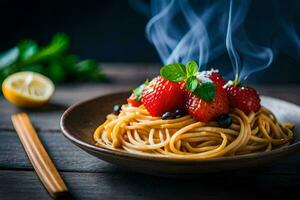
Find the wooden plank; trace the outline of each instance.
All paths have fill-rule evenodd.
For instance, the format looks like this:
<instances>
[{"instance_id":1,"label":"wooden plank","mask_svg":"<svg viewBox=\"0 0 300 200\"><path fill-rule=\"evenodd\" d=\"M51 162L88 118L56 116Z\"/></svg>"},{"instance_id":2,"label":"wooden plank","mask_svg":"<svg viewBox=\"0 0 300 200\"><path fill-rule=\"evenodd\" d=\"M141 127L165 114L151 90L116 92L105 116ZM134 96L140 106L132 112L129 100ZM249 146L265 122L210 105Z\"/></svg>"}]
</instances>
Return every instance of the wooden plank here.
<instances>
[{"instance_id":1,"label":"wooden plank","mask_svg":"<svg viewBox=\"0 0 300 200\"><path fill-rule=\"evenodd\" d=\"M291 197L298 192L300 184L300 155L296 154L271 166L265 166L249 170L241 170L219 174L213 174L190 180L180 180L155 177L134 173L122 168L110 164L93 157L78 148L63 137L59 130L59 120L62 113L68 106L76 102L96 96L129 89L140 83L147 78L155 76L158 72L158 68L151 65L131 64L126 65L116 64L103 64L104 70L113 81L109 83L83 84L72 84L59 86L53 99L49 105L39 110L32 111L26 110L39 131L41 139L59 170L63 171L62 175L67 183L72 194L78 199L94 199L98 198L105 199L113 198L118 199L188 199L200 199L236 198L251 199L256 198L258 194L268 197ZM0 199L49 199L48 195L36 176L28 159L11 125L10 118L11 114L23 110L16 108L0 97L0 167ZM257 87L261 94L272 96L287 100L300 105L300 85L285 85L273 86L261 86Z\"/></svg>"},{"instance_id":2,"label":"wooden plank","mask_svg":"<svg viewBox=\"0 0 300 200\"><path fill-rule=\"evenodd\" d=\"M72 195L77 199L128 199L132 200L137 199L231 199L256 199L260 197L270 198L275 197L285 197L285 199L293 197L299 194L298 188L300 185L300 175L293 176L279 175L275 177L273 175L265 174L256 171L245 174L240 174L236 173L228 174L217 174L186 180L162 178L132 173L117 174L95 173L84 173L64 172L62 175ZM0 200L25 199L50 199L34 172L30 171L0 171Z\"/></svg>"},{"instance_id":3,"label":"wooden plank","mask_svg":"<svg viewBox=\"0 0 300 200\"><path fill-rule=\"evenodd\" d=\"M58 169L61 171L96 172L121 173L128 171L126 169L113 165L98 159L88 154L68 141L61 133L55 132L47 132L49 133L39 134L41 140L50 156L51 156ZM0 169L33 169L21 145L16 133L12 132L2 131L0 134ZM282 160L272 166L264 166L259 168L262 172L276 175L281 174L291 175L300 174L300 153L292 155L287 159Z\"/></svg>"},{"instance_id":4,"label":"wooden plank","mask_svg":"<svg viewBox=\"0 0 300 200\"><path fill-rule=\"evenodd\" d=\"M39 134L39 136L48 153L52 157L53 161L59 170L68 171L78 171L99 172L114 171L118 170L123 171L117 167L106 162L100 160L88 154L70 142L60 133L49 132L44 134ZM33 169L31 164L15 132L0 131L0 169Z\"/></svg>"},{"instance_id":5,"label":"wooden plank","mask_svg":"<svg viewBox=\"0 0 300 200\"><path fill-rule=\"evenodd\" d=\"M62 114L65 109L73 103L88 99L93 97L107 94L119 91L129 90L136 86L132 85L120 84L86 84L65 85L57 87L56 93L53 99L49 105L40 109L36 110L26 110L17 108L9 103L0 96L0 130L13 130L13 128L10 119L11 114L20 111L24 111L28 113L33 123L38 130L51 131L55 131L60 130L59 121ZM259 86L258 89L261 94L275 97L283 99L300 105L300 85L292 85L288 86Z\"/></svg>"}]
</instances>

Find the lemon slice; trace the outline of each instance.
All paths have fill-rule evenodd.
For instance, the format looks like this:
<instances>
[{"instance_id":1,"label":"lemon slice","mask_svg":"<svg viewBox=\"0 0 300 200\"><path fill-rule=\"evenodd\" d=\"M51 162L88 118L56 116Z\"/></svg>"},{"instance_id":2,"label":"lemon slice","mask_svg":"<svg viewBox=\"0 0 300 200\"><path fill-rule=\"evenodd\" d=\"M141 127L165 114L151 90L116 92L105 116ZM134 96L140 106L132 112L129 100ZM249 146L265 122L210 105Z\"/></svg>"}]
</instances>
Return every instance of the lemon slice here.
<instances>
[{"instance_id":1,"label":"lemon slice","mask_svg":"<svg viewBox=\"0 0 300 200\"><path fill-rule=\"evenodd\" d=\"M8 101L15 105L22 107L37 107L43 105L49 101L54 92L54 85L52 81L48 78L41 74L33 72L24 71L24 72L15 73L7 77L4 81L2 85L2 90L3 94Z\"/></svg>"}]
</instances>

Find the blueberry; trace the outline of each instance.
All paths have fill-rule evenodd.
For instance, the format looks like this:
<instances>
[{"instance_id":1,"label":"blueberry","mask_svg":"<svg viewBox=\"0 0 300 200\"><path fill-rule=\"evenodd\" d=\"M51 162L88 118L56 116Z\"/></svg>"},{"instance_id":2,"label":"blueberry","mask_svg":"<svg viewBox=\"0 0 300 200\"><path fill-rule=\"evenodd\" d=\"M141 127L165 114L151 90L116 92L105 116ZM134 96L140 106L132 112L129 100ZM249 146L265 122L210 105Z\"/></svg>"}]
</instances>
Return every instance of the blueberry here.
<instances>
[{"instance_id":1,"label":"blueberry","mask_svg":"<svg viewBox=\"0 0 300 200\"><path fill-rule=\"evenodd\" d=\"M228 128L232 123L232 118L227 114L223 114L219 116L216 121L217 121L220 127L224 128Z\"/></svg>"},{"instance_id":2,"label":"blueberry","mask_svg":"<svg viewBox=\"0 0 300 200\"><path fill-rule=\"evenodd\" d=\"M162 119L164 120L169 119L173 119L175 117L174 113L170 112L166 112L162 115Z\"/></svg>"},{"instance_id":3,"label":"blueberry","mask_svg":"<svg viewBox=\"0 0 300 200\"><path fill-rule=\"evenodd\" d=\"M178 119L176 118L180 118L184 116L185 116L185 111L181 109L177 109L175 112L175 118Z\"/></svg>"},{"instance_id":4,"label":"blueberry","mask_svg":"<svg viewBox=\"0 0 300 200\"><path fill-rule=\"evenodd\" d=\"M121 110L121 106L119 104L115 104L113 107L113 114L119 115L117 114L119 114Z\"/></svg>"}]
</instances>

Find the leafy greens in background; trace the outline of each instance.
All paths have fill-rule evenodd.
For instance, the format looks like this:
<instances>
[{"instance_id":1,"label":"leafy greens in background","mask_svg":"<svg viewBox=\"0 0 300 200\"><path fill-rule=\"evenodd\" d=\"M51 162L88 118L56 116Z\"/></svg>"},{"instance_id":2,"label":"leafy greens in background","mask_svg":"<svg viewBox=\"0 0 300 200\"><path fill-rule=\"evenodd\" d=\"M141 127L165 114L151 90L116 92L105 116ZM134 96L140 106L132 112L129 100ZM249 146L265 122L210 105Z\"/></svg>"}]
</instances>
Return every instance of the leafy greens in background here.
<instances>
[{"instance_id":1,"label":"leafy greens in background","mask_svg":"<svg viewBox=\"0 0 300 200\"><path fill-rule=\"evenodd\" d=\"M51 42L47 45L43 47L39 47L35 41L31 40L26 40L22 41L14 47L5 52L0 55L0 86L4 79L11 74L20 71L32 71L41 73L53 80L55 82L61 82L70 80L87 81L93 81L104 80L105 77L95 60L79 60L78 56L71 54L68 50L70 43L69 37L62 33L54 35Z\"/></svg>"}]
</instances>

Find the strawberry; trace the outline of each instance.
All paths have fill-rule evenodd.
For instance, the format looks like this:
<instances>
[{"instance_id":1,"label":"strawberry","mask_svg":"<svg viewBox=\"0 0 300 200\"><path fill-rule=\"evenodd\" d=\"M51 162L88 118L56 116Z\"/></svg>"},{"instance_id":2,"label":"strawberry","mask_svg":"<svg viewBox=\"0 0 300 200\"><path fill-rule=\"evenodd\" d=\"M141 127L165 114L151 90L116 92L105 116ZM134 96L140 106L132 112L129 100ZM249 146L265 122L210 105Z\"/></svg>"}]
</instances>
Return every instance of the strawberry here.
<instances>
[{"instance_id":1,"label":"strawberry","mask_svg":"<svg viewBox=\"0 0 300 200\"><path fill-rule=\"evenodd\" d=\"M166 79L171 80L169 81L179 82L181 89L185 95L185 106L189 114L200 121L207 122L215 119L220 115L228 113L229 109L229 104L226 92L223 87L225 81L221 75L215 70L199 72L199 67L195 61L190 61L185 65L181 63L169 64L163 67L160 71L161 75Z\"/></svg>"},{"instance_id":2,"label":"strawberry","mask_svg":"<svg viewBox=\"0 0 300 200\"><path fill-rule=\"evenodd\" d=\"M127 100L128 104L130 104L132 106L137 107L141 105L142 105L141 99L144 88L149 84L149 82L147 79L145 82L133 90L133 93L131 95Z\"/></svg>"},{"instance_id":3,"label":"strawberry","mask_svg":"<svg viewBox=\"0 0 300 200\"><path fill-rule=\"evenodd\" d=\"M260 107L261 107L260 102L260 98L256 90L250 87L247 87L238 85L234 86L235 85L230 85L226 87L226 89L230 104L232 107L237 108L241 110L245 113L248 114L251 112L255 112L259 111Z\"/></svg>"},{"instance_id":4,"label":"strawberry","mask_svg":"<svg viewBox=\"0 0 300 200\"><path fill-rule=\"evenodd\" d=\"M186 93L186 102L185 104L189 114L198 120L203 122L207 122L213 120L214 120L219 116L223 114L225 114L229 112L229 105L228 98L226 92L223 88L225 81L221 75L220 76L217 72L213 72L207 74L213 83L215 87L215 92L214 97L212 101L207 101L200 97L196 94L190 92Z\"/></svg>"},{"instance_id":5,"label":"strawberry","mask_svg":"<svg viewBox=\"0 0 300 200\"><path fill-rule=\"evenodd\" d=\"M142 104L141 101L137 101L136 99L137 99L135 95L134 94L130 94L132 95L127 99L128 104L132 105L130 106L138 107Z\"/></svg>"},{"instance_id":6,"label":"strawberry","mask_svg":"<svg viewBox=\"0 0 300 200\"><path fill-rule=\"evenodd\" d=\"M224 78L216 71L204 71L202 72L203 76L208 77L212 82L213 80L213 83L222 87L224 86L226 82ZM179 84L181 85L181 89L184 90L185 93L188 92L187 88L185 86L186 80L184 80Z\"/></svg>"},{"instance_id":7,"label":"strawberry","mask_svg":"<svg viewBox=\"0 0 300 200\"><path fill-rule=\"evenodd\" d=\"M183 109L184 107L184 96L183 92L180 88L180 84L179 83L170 81L166 79L161 76L159 76L155 78L144 88L141 100L145 107L149 112L151 116L161 116L166 112L173 112L177 109Z\"/></svg>"},{"instance_id":8,"label":"strawberry","mask_svg":"<svg viewBox=\"0 0 300 200\"><path fill-rule=\"evenodd\" d=\"M226 82L225 79L217 72L213 71L209 74L209 78L217 85L219 85L223 87L224 86Z\"/></svg>"},{"instance_id":9,"label":"strawberry","mask_svg":"<svg viewBox=\"0 0 300 200\"><path fill-rule=\"evenodd\" d=\"M180 84L180 88L183 92L185 96L188 92L189 92L185 85L186 85L186 81L185 80L179 83Z\"/></svg>"}]
</instances>

